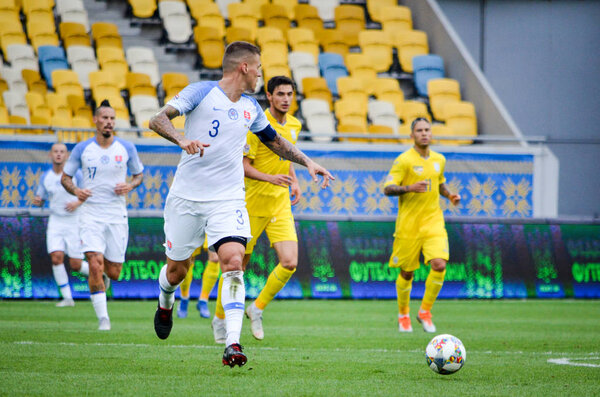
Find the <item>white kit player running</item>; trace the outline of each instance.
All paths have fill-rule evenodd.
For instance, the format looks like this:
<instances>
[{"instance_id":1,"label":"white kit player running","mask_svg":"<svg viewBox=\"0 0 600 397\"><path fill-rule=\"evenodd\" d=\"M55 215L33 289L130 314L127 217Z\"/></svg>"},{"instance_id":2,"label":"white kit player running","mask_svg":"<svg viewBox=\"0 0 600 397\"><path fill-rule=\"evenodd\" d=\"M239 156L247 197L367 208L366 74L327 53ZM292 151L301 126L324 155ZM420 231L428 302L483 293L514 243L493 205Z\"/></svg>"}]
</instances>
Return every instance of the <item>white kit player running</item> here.
<instances>
[{"instance_id":1,"label":"white kit player running","mask_svg":"<svg viewBox=\"0 0 600 397\"><path fill-rule=\"evenodd\" d=\"M193 83L185 88L162 108L150 121L150 127L160 135L181 147L183 151L164 209L167 264L161 270L159 277L160 295L154 321L157 337L166 340L172 329L172 312L175 291L186 276L193 250L202 245L206 233L209 246L217 252L221 266L223 281L221 293L225 314L226 346L222 361L225 366L243 366L247 360L239 343L244 311L245 293L242 262L247 240L251 238L249 220L245 205L243 158L243 149L248 129L256 134L262 142L274 152L284 158L306 166L316 182L318 174L323 176L322 188L326 187L333 178L327 170L314 162L278 134L271 126L257 101L244 93L253 91L260 74L260 50L254 45L244 42L234 42L227 46L223 60L223 76L222 80ZM185 113L185 136L177 132L170 120Z\"/></svg>"},{"instance_id":2,"label":"white kit player running","mask_svg":"<svg viewBox=\"0 0 600 397\"><path fill-rule=\"evenodd\" d=\"M59 307L74 306L68 275L64 265L64 257L67 252L71 269L87 276L89 272L88 262L82 261L83 256L79 234L78 217L78 208L81 204L77 197L67 192L60 183L63 168L68 156L67 146L62 143L56 143L51 146L50 155L52 166L42 174L35 196L32 201L34 205L41 206L48 200L50 213L46 234L47 250L51 258L53 275L56 283L60 290L63 299L55 305ZM74 176L79 186L81 182L81 171Z\"/></svg>"},{"instance_id":3,"label":"white kit player running","mask_svg":"<svg viewBox=\"0 0 600 397\"><path fill-rule=\"evenodd\" d=\"M115 111L105 99L95 113L94 120L97 129L95 137L76 145L65 167L61 181L66 190L75 195L83 202L80 211L80 234L83 250L89 263L89 285L93 306L99 322L99 330L110 330L111 326L107 310L106 293L110 279L117 280L120 275L128 241L128 220L125 196L143 181L143 167L134 144L114 136ZM75 186L72 179L78 169L83 171L82 189ZM130 183L126 182L127 170L133 175Z\"/></svg>"}]
</instances>

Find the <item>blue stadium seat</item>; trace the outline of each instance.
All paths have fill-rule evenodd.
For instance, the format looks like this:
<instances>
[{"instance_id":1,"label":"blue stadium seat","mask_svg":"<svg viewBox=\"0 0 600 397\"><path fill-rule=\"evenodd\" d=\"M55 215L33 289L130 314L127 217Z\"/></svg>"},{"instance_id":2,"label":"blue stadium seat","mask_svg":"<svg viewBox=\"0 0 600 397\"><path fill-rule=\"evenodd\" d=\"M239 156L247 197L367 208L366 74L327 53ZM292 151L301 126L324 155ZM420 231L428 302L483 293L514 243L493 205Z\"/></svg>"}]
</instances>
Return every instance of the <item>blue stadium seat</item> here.
<instances>
[{"instance_id":1,"label":"blue stadium seat","mask_svg":"<svg viewBox=\"0 0 600 397\"><path fill-rule=\"evenodd\" d=\"M442 58L437 55L430 54L428 55L415 56L413 59L413 64L414 82L418 95L424 97L428 97L427 82L432 79L443 78L445 75L444 63Z\"/></svg>"},{"instance_id":2,"label":"blue stadium seat","mask_svg":"<svg viewBox=\"0 0 600 397\"><path fill-rule=\"evenodd\" d=\"M318 58L319 62L319 66L321 73L325 79L329 88L333 95L338 95L337 84L337 78L348 76L348 72L343 59L342 55L335 53L321 53Z\"/></svg>"},{"instance_id":3,"label":"blue stadium seat","mask_svg":"<svg viewBox=\"0 0 600 397\"><path fill-rule=\"evenodd\" d=\"M69 69L69 67L63 47L51 46L40 46L38 50L38 55L41 68L41 73L44 79L46 80L48 87L53 87L51 77L52 71L59 69Z\"/></svg>"}]
</instances>

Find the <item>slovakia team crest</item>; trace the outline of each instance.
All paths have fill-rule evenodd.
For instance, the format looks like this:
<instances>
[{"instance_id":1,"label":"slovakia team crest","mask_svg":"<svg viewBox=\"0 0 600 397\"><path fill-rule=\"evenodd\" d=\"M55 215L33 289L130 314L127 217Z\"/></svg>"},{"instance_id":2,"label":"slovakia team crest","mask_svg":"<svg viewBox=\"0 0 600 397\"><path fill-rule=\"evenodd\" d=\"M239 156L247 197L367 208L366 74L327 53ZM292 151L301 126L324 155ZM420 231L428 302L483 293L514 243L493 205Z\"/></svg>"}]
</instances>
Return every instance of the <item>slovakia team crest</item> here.
<instances>
[{"instance_id":1,"label":"slovakia team crest","mask_svg":"<svg viewBox=\"0 0 600 397\"><path fill-rule=\"evenodd\" d=\"M123 159L122 155L115 155L115 160L117 163L121 163Z\"/></svg>"},{"instance_id":2,"label":"slovakia team crest","mask_svg":"<svg viewBox=\"0 0 600 397\"><path fill-rule=\"evenodd\" d=\"M237 120L239 116L238 117L238 113L235 109L232 108L228 110L228 115L231 120Z\"/></svg>"},{"instance_id":3,"label":"slovakia team crest","mask_svg":"<svg viewBox=\"0 0 600 397\"><path fill-rule=\"evenodd\" d=\"M101 160L102 165L103 164L108 164L110 161L109 157L107 155L103 155L100 160Z\"/></svg>"},{"instance_id":4,"label":"slovakia team crest","mask_svg":"<svg viewBox=\"0 0 600 397\"><path fill-rule=\"evenodd\" d=\"M250 121L251 117L251 116L250 112L249 112L245 110L244 112L244 116L245 120Z\"/></svg>"}]
</instances>

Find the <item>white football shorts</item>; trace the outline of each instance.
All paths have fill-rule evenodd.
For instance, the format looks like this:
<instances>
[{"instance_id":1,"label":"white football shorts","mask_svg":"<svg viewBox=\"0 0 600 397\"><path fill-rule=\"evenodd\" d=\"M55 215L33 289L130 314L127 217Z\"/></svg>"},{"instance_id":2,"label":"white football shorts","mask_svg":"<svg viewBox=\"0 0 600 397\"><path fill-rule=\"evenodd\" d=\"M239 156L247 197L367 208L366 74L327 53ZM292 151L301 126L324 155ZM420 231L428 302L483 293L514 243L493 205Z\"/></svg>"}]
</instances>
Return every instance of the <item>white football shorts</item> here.
<instances>
[{"instance_id":1,"label":"white football shorts","mask_svg":"<svg viewBox=\"0 0 600 397\"><path fill-rule=\"evenodd\" d=\"M80 217L80 234L83 252L99 252L103 254L104 258L112 262L119 263L123 263L125 259L125 255L128 242L128 223L122 223L117 224L111 223L105 223L97 220L89 219L89 217Z\"/></svg>"},{"instance_id":2,"label":"white football shorts","mask_svg":"<svg viewBox=\"0 0 600 397\"><path fill-rule=\"evenodd\" d=\"M59 251L65 252L70 258L81 259L83 258L83 254L79 232L78 217L58 218L54 216L50 216L48 222L46 243L47 241L47 249L48 253Z\"/></svg>"},{"instance_id":3,"label":"white football shorts","mask_svg":"<svg viewBox=\"0 0 600 397\"><path fill-rule=\"evenodd\" d=\"M202 246L206 234L209 248L224 237L237 236L251 238L249 219L244 200L212 201L198 202L185 199L170 194L167 198L164 210L164 228L166 241L165 246L167 257L173 260L180 261L188 259L196 248Z\"/></svg>"}]
</instances>

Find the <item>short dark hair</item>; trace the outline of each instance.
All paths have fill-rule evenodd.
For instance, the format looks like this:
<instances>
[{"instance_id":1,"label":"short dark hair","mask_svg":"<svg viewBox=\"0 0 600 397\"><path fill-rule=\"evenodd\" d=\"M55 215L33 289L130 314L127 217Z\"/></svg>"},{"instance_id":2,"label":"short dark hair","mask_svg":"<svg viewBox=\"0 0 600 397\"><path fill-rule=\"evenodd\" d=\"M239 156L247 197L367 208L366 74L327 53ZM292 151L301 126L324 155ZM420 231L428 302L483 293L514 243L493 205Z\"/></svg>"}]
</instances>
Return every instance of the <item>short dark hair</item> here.
<instances>
[{"instance_id":1,"label":"short dark hair","mask_svg":"<svg viewBox=\"0 0 600 397\"><path fill-rule=\"evenodd\" d=\"M415 125L420 121L425 121L431 125L431 123L427 118L423 117L419 117L415 119L414 119L411 124L411 132L414 132Z\"/></svg>"},{"instance_id":2,"label":"short dark hair","mask_svg":"<svg viewBox=\"0 0 600 397\"><path fill-rule=\"evenodd\" d=\"M104 99L96 109L94 113L94 115L98 115L100 109L103 108L111 108L112 110L112 107L107 99Z\"/></svg>"},{"instance_id":3,"label":"short dark hair","mask_svg":"<svg viewBox=\"0 0 600 397\"><path fill-rule=\"evenodd\" d=\"M233 70L243 59L251 55L260 55L260 49L254 45L250 43L242 41L231 42L226 48L223 58L222 67L224 72L228 72Z\"/></svg>"},{"instance_id":4,"label":"short dark hair","mask_svg":"<svg viewBox=\"0 0 600 397\"><path fill-rule=\"evenodd\" d=\"M282 85L290 85L292 86L292 90L295 91L296 89L294 81L290 78L286 76L275 76L268 81L267 87L267 91L272 95L276 88Z\"/></svg>"}]
</instances>

